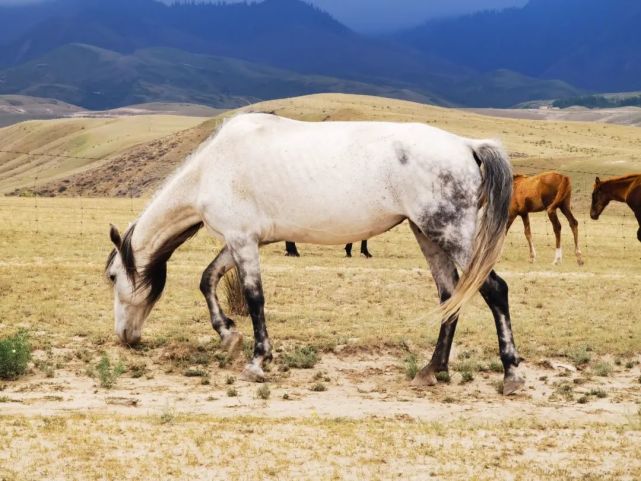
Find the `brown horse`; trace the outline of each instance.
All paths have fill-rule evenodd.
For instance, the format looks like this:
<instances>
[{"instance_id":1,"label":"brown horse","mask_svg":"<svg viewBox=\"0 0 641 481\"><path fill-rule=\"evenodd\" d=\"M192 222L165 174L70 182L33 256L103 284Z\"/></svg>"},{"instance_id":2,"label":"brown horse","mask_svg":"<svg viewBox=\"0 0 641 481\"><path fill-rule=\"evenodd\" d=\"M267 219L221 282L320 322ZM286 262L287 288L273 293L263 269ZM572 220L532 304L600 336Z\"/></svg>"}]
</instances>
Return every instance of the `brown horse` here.
<instances>
[{"instance_id":1,"label":"brown horse","mask_svg":"<svg viewBox=\"0 0 641 481\"><path fill-rule=\"evenodd\" d=\"M526 237L529 245L530 253L530 262L534 262L536 258L536 252L533 245L529 220L529 213L546 211L553 226L556 239L556 251L553 264L559 264L562 260L561 237L561 225L557 213L558 208L567 219L573 233L578 264L583 265L582 255L578 243L578 222L571 211L571 182L569 177L556 172L547 172L534 176L514 175L514 181L513 196L510 208L508 230L517 216L522 218Z\"/></svg>"},{"instance_id":2,"label":"brown horse","mask_svg":"<svg viewBox=\"0 0 641 481\"><path fill-rule=\"evenodd\" d=\"M641 174L631 174L602 181L597 177L595 181L592 197L592 202L590 215L592 219L597 220L609 202L613 200L626 203L633 211L640 226L637 232L637 238L641 243Z\"/></svg>"}]
</instances>

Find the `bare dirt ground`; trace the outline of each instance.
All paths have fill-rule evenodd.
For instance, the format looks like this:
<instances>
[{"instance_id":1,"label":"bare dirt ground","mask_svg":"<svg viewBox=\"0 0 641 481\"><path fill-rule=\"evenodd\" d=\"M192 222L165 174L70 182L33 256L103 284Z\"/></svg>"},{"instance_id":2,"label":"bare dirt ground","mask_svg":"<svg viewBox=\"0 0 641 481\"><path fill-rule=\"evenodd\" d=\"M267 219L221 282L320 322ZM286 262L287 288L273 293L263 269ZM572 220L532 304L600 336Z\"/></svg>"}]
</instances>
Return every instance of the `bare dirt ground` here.
<instances>
[{"instance_id":1,"label":"bare dirt ground","mask_svg":"<svg viewBox=\"0 0 641 481\"><path fill-rule=\"evenodd\" d=\"M296 369L280 372L277 365L272 367L268 381L271 401L265 402L257 398L256 392L260 385L236 379L245 360L239 359L231 366L206 368L204 374L200 365L169 369L165 360L172 355L172 348L161 349L155 360L145 356L147 367L142 377L123 376L115 387L109 390L101 388L97 380L86 375L86 364L70 361L50 379L40 372L3 388L2 415L50 415L75 413L161 414L170 409L177 414L201 414L231 417L255 415L275 418L320 416L330 418L407 417L421 421L460 420L472 417L498 422L527 418L563 421L580 421L589 416L597 416L603 422L624 424L637 414L641 390L639 383L640 370L636 361L634 368L619 370L607 377L591 376L579 370L565 359L523 364L522 371L527 380L526 388L514 396L504 397L497 392L503 374L487 370L475 373L473 382L464 382L459 373L453 372L451 380L433 388L412 388L405 374L402 352L340 354L350 346L337 346L338 353L323 354L320 362L312 369ZM63 357L75 349L70 347L56 354ZM231 397L226 392L233 385L238 395ZM313 391L319 383L327 390L322 392ZM598 398L596 391L602 391L608 397ZM583 396L587 398L584 404L575 402ZM188 377L190 369L199 375ZM84 343L79 338L78 348ZM453 363L458 361L454 352Z\"/></svg>"}]
</instances>

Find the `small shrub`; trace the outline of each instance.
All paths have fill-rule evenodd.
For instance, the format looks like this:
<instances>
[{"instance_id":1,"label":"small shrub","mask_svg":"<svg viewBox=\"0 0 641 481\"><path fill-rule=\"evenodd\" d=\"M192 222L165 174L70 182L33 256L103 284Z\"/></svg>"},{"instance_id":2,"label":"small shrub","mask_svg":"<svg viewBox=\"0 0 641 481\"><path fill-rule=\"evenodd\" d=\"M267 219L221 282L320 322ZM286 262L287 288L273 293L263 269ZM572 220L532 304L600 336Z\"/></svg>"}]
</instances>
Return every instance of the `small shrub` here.
<instances>
[{"instance_id":1,"label":"small shrub","mask_svg":"<svg viewBox=\"0 0 641 481\"><path fill-rule=\"evenodd\" d=\"M585 404L589 402L589 400L588 396L584 395L577 400L577 403L581 404Z\"/></svg>"},{"instance_id":2,"label":"small shrub","mask_svg":"<svg viewBox=\"0 0 641 481\"><path fill-rule=\"evenodd\" d=\"M597 363L593 368L594 373L598 376L602 377L606 377L610 376L613 370L613 367L609 363L605 361L600 361L602 362Z\"/></svg>"},{"instance_id":3,"label":"small shrub","mask_svg":"<svg viewBox=\"0 0 641 481\"><path fill-rule=\"evenodd\" d=\"M290 400L290 397L288 393L286 392L285 392L282 397L283 400Z\"/></svg>"},{"instance_id":4,"label":"small shrub","mask_svg":"<svg viewBox=\"0 0 641 481\"><path fill-rule=\"evenodd\" d=\"M175 413L172 411L168 410L168 411L163 412L160 417L160 424L172 424L175 419Z\"/></svg>"},{"instance_id":5,"label":"small shrub","mask_svg":"<svg viewBox=\"0 0 641 481\"><path fill-rule=\"evenodd\" d=\"M0 379L13 380L26 373L31 356L31 348L28 339L28 334L24 331L20 331L12 337L0 339Z\"/></svg>"},{"instance_id":6,"label":"small shrub","mask_svg":"<svg viewBox=\"0 0 641 481\"><path fill-rule=\"evenodd\" d=\"M238 395L236 388L232 387L231 387L227 389L226 393L228 397L237 397Z\"/></svg>"},{"instance_id":7,"label":"small shrub","mask_svg":"<svg viewBox=\"0 0 641 481\"><path fill-rule=\"evenodd\" d=\"M463 384L471 382L474 380L474 373L471 371L463 371L461 372L462 378L462 382Z\"/></svg>"},{"instance_id":8,"label":"small shrub","mask_svg":"<svg viewBox=\"0 0 641 481\"><path fill-rule=\"evenodd\" d=\"M106 353L102 355L102 356L96 367L96 371L100 382L101 387L108 389L112 388L115 384L119 376L123 374L126 369L120 360L116 365L112 366L111 361Z\"/></svg>"},{"instance_id":9,"label":"small shrub","mask_svg":"<svg viewBox=\"0 0 641 481\"><path fill-rule=\"evenodd\" d=\"M491 361L489 365L489 369L493 372L498 373L503 373L504 369L502 363L498 361L494 360L495 361Z\"/></svg>"},{"instance_id":10,"label":"small shrub","mask_svg":"<svg viewBox=\"0 0 641 481\"><path fill-rule=\"evenodd\" d=\"M410 380L414 379L417 374L419 370L418 359L415 353L410 353L406 356L405 361L405 369L406 377Z\"/></svg>"},{"instance_id":11,"label":"small shrub","mask_svg":"<svg viewBox=\"0 0 641 481\"><path fill-rule=\"evenodd\" d=\"M283 363L290 368L307 369L313 368L319 360L317 350L311 346L306 346L302 347L297 347L291 352L284 354L282 358Z\"/></svg>"},{"instance_id":12,"label":"small shrub","mask_svg":"<svg viewBox=\"0 0 641 481\"><path fill-rule=\"evenodd\" d=\"M269 399L271 393L268 385L264 384L258 388L256 394L257 398L265 400Z\"/></svg>"},{"instance_id":13,"label":"small shrub","mask_svg":"<svg viewBox=\"0 0 641 481\"><path fill-rule=\"evenodd\" d=\"M225 382L226 384L231 386L232 385L236 382L236 378L234 376L228 375L225 380Z\"/></svg>"},{"instance_id":14,"label":"small shrub","mask_svg":"<svg viewBox=\"0 0 641 481\"><path fill-rule=\"evenodd\" d=\"M589 394L601 399L605 398L607 397L607 393L604 390L596 388L592 388Z\"/></svg>"},{"instance_id":15,"label":"small shrub","mask_svg":"<svg viewBox=\"0 0 641 481\"><path fill-rule=\"evenodd\" d=\"M316 392L322 392L327 391L327 388L323 383L319 382L317 383L315 383L310 389L311 391Z\"/></svg>"},{"instance_id":16,"label":"small shrub","mask_svg":"<svg viewBox=\"0 0 641 481\"><path fill-rule=\"evenodd\" d=\"M239 276L236 269L234 268L227 273L222 280L223 295L226 301L229 311L233 314L243 316L247 316L249 312L244 293L243 287Z\"/></svg>"},{"instance_id":17,"label":"small shrub","mask_svg":"<svg viewBox=\"0 0 641 481\"><path fill-rule=\"evenodd\" d=\"M436 374L436 379L440 382L449 383L450 381L450 376L448 372L446 371L442 371L437 373Z\"/></svg>"},{"instance_id":18,"label":"small shrub","mask_svg":"<svg viewBox=\"0 0 641 481\"><path fill-rule=\"evenodd\" d=\"M503 394L504 386L504 381L502 380L495 382L494 385L495 388L497 393L501 395Z\"/></svg>"},{"instance_id":19,"label":"small shrub","mask_svg":"<svg viewBox=\"0 0 641 481\"><path fill-rule=\"evenodd\" d=\"M566 355L572 360L576 367L581 367L586 365L590 363L592 357L587 347L582 347L571 351Z\"/></svg>"},{"instance_id":20,"label":"small shrub","mask_svg":"<svg viewBox=\"0 0 641 481\"><path fill-rule=\"evenodd\" d=\"M128 370L131 374L131 378L140 378L145 375L147 371L147 367L144 361L138 361L128 364Z\"/></svg>"},{"instance_id":21,"label":"small shrub","mask_svg":"<svg viewBox=\"0 0 641 481\"><path fill-rule=\"evenodd\" d=\"M625 365L626 369L632 369L635 365L636 364L632 361L627 361Z\"/></svg>"},{"instance_id":22,"label":"small shrub","mask_svg":"<svg viewBox=\"0 0 641 481\"><path fill-rule=\"evenodd\" d=\"M208 372L201 369L189 368L182 373L186 377L201 377L203 378L208 377Z\"/></svg>"}]
</instances>

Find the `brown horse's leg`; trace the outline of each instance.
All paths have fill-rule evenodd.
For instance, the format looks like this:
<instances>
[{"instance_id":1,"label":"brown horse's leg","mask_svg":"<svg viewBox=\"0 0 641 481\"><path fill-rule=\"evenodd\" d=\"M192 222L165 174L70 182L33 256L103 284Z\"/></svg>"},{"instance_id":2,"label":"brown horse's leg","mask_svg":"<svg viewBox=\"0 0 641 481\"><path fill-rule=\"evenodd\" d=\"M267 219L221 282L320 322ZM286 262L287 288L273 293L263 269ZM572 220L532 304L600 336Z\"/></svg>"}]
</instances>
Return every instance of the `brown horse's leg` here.
<instances>
[{"instance_id":1,"label":"brown horse's leg","mask_svg":"<svg viewBox=\"0 0 641 481\"><path fill-rule=\"evenodd\" d=\"M562 227L557 215L556 208L547 210L548 216L552 224L555 235L556 243L556 248L555 257L553 262L554 266L560 264L562 260L561 235L561 231Z\"/></svg>"},{"instance_id":2,"label":"brown horse's leg","mask_svg":"<svg viewBox=\"0 0 641 481\"><path fill-rule=\"evenodd\" d=\"M525 213L527 214L521 215L524 226L524 230L526 238L528 242L530 255L530 263L534 263L536 259L536 252L533 244L531 231L529 218L529 214Z\"/></svg>"},{"instance_id":3,"label":"brown horse's leg","mask_svg":"<svg viewBox=\"0 0 641 481\"><path fill-rule=\"evenodd\" d=\"M575 246L575 253L577 258L577 262L580 266L584 264L581 251L579 246L578 233L578 228L579 224L571 211L569 201L560 206L561 211L568 221L573 234Z\"/></svg>"}]
</instances>

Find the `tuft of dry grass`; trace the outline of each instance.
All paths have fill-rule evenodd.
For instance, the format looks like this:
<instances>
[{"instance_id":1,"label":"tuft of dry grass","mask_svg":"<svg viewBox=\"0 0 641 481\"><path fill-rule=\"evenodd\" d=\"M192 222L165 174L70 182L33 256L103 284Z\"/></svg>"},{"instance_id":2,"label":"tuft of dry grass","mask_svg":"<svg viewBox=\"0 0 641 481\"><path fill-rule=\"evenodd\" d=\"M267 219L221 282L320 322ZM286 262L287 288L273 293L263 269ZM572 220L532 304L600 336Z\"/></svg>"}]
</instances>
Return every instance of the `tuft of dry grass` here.
<instances>
[{"instance_id":1,"label":"tuft of dry grass","mask_svg":"<svg viewBox=\"0 0 641 481\"><path fill-rule=\"evenodd\" d=\"M226 303L228 309L231 314L241 316L248 316L249 312L242 284L236 268L234 268L227 272L221 281L222 290L223 294L223 298Z\"/></svg>"}]
</instances>

